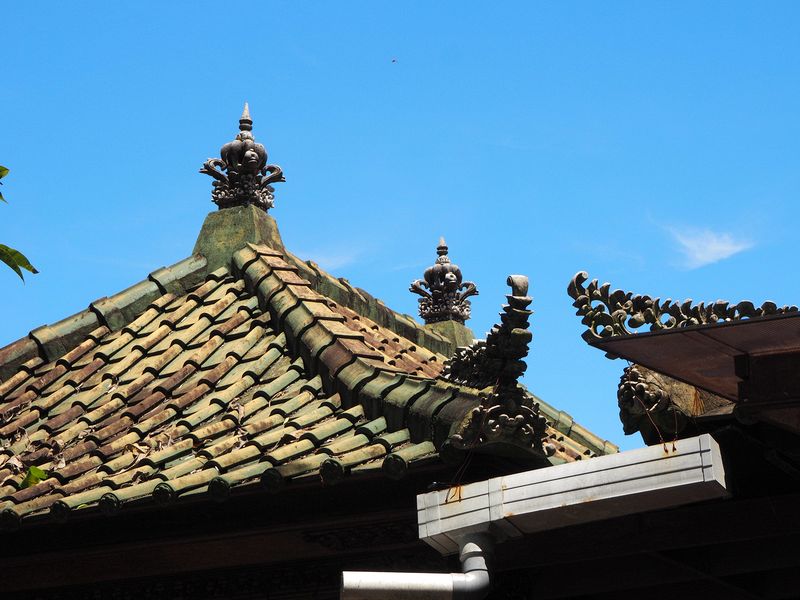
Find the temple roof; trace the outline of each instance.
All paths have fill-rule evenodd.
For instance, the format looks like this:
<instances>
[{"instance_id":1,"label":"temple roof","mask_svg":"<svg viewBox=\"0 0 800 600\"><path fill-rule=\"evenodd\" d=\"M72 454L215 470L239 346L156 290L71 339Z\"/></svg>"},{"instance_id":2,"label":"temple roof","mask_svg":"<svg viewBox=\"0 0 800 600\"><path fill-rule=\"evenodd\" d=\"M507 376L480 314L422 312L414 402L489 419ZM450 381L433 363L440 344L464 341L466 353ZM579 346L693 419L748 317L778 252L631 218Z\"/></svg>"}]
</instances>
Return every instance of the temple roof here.
<instances>
[{"instance_id":1,"label":"temple roof","mask_svg":"<svg viewBox=\"0 0 800 600\"><path fill-rule=\"evenodd\" d=\"M114 295L92 303L89 308L52 325L41 327L0 350L0 527L13 528L24 522L66 519L74 512L112 514L130 505L167 504L203 494L220 501L238 486L276 492L301 480L331 483L369 473L398 478L418 465L441 461L459 439L461 452L481 451L482 440L465 437L471 416L484 408L492 390L448 378L442 367L457 348L454 340L386 307L381 301L287 252L265 207L247 203L210 213L191 256ZM578 460L618 449L572 421L571 417L524 391L519 401L546 421L544 437L522 448L522 456L548 464Z\"/></svg>"},{"instance_id":2,"label":"temple roof","mask_svg":"<svg viewBox=\"0 0 800 600\"><path fill-rule=\"evenodd\" d=\"M381 470L392 478L401 476L409 465L438 459L438 451L465 410L479 403L476 391L437 379L446 357L408 338L429 338L429 345L448 343L403 316L383 309L397 320L391 329L317 291L330 276L317 269L316 287L279 251L251 244L234 254L235 274L222 267L204 276L205 259L197 255L154 273L150 278L61 322L37 330L0 351L3 361L0 491L5 526L15 526L21 517L47 514L64 519L72 510L99 507L107 513L135 501L173 502L183 495L204 492L223 498L231 486L254 484L275 492L289 481L311 477L330 483L348 475ZM545 405L549 439L556 445L555 463L617 450L577 425L568 416ZM441 411L445 405L462 405L462 411ZM40 482L34 467L47 474Z\"/></svg>"}]
</instances>

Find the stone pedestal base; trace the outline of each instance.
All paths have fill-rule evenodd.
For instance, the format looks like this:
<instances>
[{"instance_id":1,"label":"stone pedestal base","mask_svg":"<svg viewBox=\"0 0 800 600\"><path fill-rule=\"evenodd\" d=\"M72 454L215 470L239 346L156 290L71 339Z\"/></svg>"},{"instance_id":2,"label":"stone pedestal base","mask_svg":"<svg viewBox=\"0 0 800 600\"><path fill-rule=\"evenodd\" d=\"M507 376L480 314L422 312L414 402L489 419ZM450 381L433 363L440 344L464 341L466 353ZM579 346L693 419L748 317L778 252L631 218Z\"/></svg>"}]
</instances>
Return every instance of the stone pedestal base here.
<instances>
[{"instance_id":1,"label":"stone pedestal base","mask_svg":"<svg viewBox=\"0 0 800 600\"><path fill-rule=\"evenodd\" d=\"M204 222L192 253L204 255L208 262L208 271L211 272L223 266L229 269L232 255L248 243L267 246L285 253L285 250L275 220L262 210L253 206L238 206L209 213Z\"/></svg>"},{"instance_id":2,"label":"stone pedestal base","mask_svg":"<svg viewBox=\"0 0 800 600\"><path fill-rule=\"evenodd\" d=\"M425 325L425 329L433 331L449 339L458 347L468 346L473 342L475 337L472 331L466 326L455 321L444 321Z\"/></svg>"}]
</instances>

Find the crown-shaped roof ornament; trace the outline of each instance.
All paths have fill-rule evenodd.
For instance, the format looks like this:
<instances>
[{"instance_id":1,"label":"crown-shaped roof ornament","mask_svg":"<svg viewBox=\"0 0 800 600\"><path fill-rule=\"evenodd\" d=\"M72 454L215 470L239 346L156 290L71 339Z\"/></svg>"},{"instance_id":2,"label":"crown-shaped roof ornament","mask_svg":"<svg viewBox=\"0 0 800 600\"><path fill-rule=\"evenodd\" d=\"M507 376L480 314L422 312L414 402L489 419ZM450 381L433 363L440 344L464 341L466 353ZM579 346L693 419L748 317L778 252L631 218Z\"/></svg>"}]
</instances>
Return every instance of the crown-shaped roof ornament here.
<instances>
[{"instance_id":1,"label":"crown-shaped roof ornament","mask_svg":"<svg viewBox=\"0 0 800 600\"><path fill-rule=\"evenodd\" d=\"M242 115L239 121L239 132L234 140L223 145L220 151L220 158L210 158L204 164L200 172L214 177L212 199L220 209L241 206L253 205L268 211L274 204L274 189L271 184L285 181L282 170L279 166L266 164L268 156L264 145L255 142L252 132L252 121L247 103L245 103Z\"/></svg>"},{"instance_id":2,"label":"crown-shaped roof ornament","mask_svg":"<svg viewBox=\"0 0 800 600\"><path fill-rule=\"evenodd\" d=\"M463 324L470 316L471 309L470 302L467 298L478 294L475 283L462 281L462 274L460 268L449 260L448 247L443 237L441 237L437 249L437 258L434 265L426 269L423 280L419 279L411 282L410 291L422 296L419 300L419 314L427 324L451 320Z\"/></svg>"}]
</instances>

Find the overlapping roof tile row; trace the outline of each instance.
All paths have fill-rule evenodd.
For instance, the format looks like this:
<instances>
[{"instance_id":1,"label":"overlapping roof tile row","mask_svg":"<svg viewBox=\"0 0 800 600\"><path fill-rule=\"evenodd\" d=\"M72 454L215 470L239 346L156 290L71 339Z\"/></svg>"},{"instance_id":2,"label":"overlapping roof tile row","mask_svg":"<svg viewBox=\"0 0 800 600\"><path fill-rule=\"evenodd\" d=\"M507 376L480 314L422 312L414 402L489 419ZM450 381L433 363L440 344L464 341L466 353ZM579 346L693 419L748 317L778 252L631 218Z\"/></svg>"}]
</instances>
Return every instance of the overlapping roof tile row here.
<instances>
[{"instance_id":1,"label":"overlapping roof tile row","mask_svg":"<svg viewBox=\"0 0 800 600\"><path fill-rule=\"evenodd\" d=\"M477 395L437 378L446 357L408 339L371 318L320 293L281 252L251 244L234 255L235 275L223 268L204 277L203 257L194 257L151 275L149 279L64 321L32 332L31 336L0 350L4 379L0 387L0 520L7 528L44 515L62 519L82 508L112 513L133 502L173 502L186 495L204 493L223 499L233 486L258 485L275 492L290 481L313 477L331 484L351 473L380 470L392 477L401 477L410 464L434 459L453 426L479 400ZM560 413L547 407L550 441L557 447L553 461L570 461L608 450L586 431L584 436Z\"/></svg>"}]
</instances>

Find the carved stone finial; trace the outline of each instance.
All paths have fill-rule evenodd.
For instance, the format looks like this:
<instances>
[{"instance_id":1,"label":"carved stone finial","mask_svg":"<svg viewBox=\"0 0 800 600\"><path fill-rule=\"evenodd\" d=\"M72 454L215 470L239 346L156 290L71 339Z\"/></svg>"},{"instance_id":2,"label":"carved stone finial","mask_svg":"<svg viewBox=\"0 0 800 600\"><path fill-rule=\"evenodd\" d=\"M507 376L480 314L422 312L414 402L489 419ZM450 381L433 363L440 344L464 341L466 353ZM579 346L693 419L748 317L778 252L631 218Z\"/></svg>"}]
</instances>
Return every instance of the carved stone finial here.
<instances>
[{"instance_id":1,"label":"carved stone finial","mask_svg":"<svg viewBox=\"0 0 800 600\"><path fill-rule=\"evenodd\" d=\"M263 145L256 143L252 133L252 121L247 103L245 103L242 115L239 121L239 132L234 140L223 145L220 151L221 158L210 158L204 164L200 172L214 177L212 199L220 209L241 206L253 205L268 211L274 204L274 188L270 184L285 181L281 167L267 164L268 155Z\"/></svg>"},{"instance_id":2,"label":"carved stone finial","mask_svg":"<svg viewBox=\"0 0 800 600\"><path fill-rule=\"evenodd\" d=\"M527 309L532 300L528 295L528 278L521 275L510 275L507 281L512 290L500 316L501 322L492 327L485 341L478 341L466 348L460 348L452 358L446 362L442 374L443 378L456 383L479 389L492 388L480 406L473 410L452 440L455 445L465 448L481 443L501 443L541 454L546 423L531 395L522 388L517 381L527 368L523 359L527 356L532 335L528 328L528 318L533 312Z\"/></svg>"},{"instance_id":3,"label":"carved stone finial","mask_svg":"<svg viewBox=\"0 0 800 600\"><path fill-rule=\"evenodd\" d=\"M506 282L512 289L511 294L506 296L508 301L500 315L501 322L493 326L487 335L486 340L479 340L464 348L459 348L455 353L444 365L442 377L459 384L479 389L483 389L491 386L517 389L517 378L523 374L527 367L523 359L527 354L532 335L528 328L528 319L532 312L527 308L533 300L527 295L528 287L528 277L520 275L510 275Z\"/></svg>"},{"instance_id":4,"label":"carved stone finial","mask_svg":"<svg viewBox=\"0 0 800 600\"><path fill-rule=\"evenodd\" d=\"M419 314L427 324L451 320L463 324L470 316L471 309L470 302L467 298L478 294L475 284L469 281L463 282L460 268L449 260L448 247L443 236L441 237L437 249L437 258L434 265L425 270L423 281L419 279L411 282L410 291L422 296L419 300Z\"/></svg>"}]
</instances>

